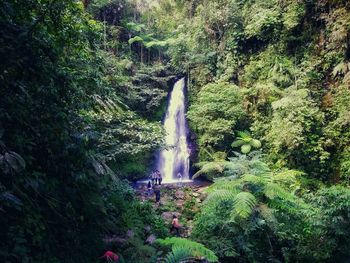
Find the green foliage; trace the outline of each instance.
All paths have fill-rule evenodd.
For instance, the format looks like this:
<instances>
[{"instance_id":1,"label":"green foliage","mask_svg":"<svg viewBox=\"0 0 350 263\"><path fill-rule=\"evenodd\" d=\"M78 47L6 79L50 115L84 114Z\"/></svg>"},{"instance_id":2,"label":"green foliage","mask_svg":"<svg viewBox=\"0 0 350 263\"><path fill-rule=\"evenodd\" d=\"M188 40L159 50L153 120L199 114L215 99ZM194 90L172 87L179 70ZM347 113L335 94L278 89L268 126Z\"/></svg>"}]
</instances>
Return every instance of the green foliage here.
<instances>
[{"instance_id":1,"label":"green foliage","mask_svg":"<svg viewBox=\"0 0 350 263\"><path fill-rule=\"evenodd\" d=\"M0 197L0 222L3 226L0 231L0 262L20 261L45 262L95 262L107 247L104 241L115 235L124 238L128 230L133 230L134 236L118 251L127 261L136 262L132 255L147 255L151 258L155 256L155 249L143 243L147 237L143 229L147 226L160 237L167 235L165 229L160 226L161 218L154 216L153 207L140 204L134 197L134 193L127 182L121 181L117 175L126 176L121 167L126 161L144 163L151 152L162 144L162 129L159 122L147 120L131 108L132 103L127 98L127 89L131 84L132 58L128 58L128 45L115 26L127 12L118 10L120 2L102 1L91 1L91 9L97 19L102 15L103 24L94 19L85 11L82 1L1 1L0 6L1 41L0 56L2 61L0 77L2 84L0 90ZM151 110L157 111L161 103L155 104ZM147 172L143 168L137 176ZM115 249L114 245L107 242L111 249ZM167 72L161 75L166 79Z\"/></svg>"},{"instance_id":2,"label":"green foliage","mask_svg":"<svg viewBox=\"0 0 350 263\"><path fill-rule=\"evenodd\" d=\"M261 146L261 142L258 140L251 137L248 132L238 132L238 139L235 140L231 145L231 147L235 148L236 147L241 147L241 152L244 154L246 154L250 152L252 148L259 149Z\"/></svg>"},{"instance_id":3,"label":"green foliage","mask_svg":"<svg viewBox=\"0 0 350 263\"><path fill-rule=\"evenodd\" d=\"M226 167L229 163L226 159L226 157L227 157L225 152L218 152L211 154L207 150L206 153L210 156L211 160L210 161L206 161L200 162L194 165L200 169L192 176L192 179L195 179L200 176L204 176L208 179L212 181L216 176L221 174L222 175Z\"/></svg>"},{"instance_id":4,"label":"green foliage","mask_svg":"<svg viewBox=\"0 0 350 263\"><path fill-rule=\"evenodd\" d=\"M244 11L247 11L244 13L245 25L244 31L247 38L256 37L259 39L263 39L273 36L274 30L278 30L281 22L280 18L280 14L279 10L271 7L272 5L276 4L275 1L266 1L262 3L259 2L255 3Z\"/></svg>"},{"instance_id":5,"label":"green foliage","mask_svg":"<svg viewBox=\"0 0 350 263\"><path fill-rule=\"evenodd\" d=\"M171 252L165 256L164 262L169 263L177 263L192 260L192 261L205 259L209 262L217 262L218 259L214 252L208 249L203 245L199 243L187 239L172 237L161 240L163 239L158 239L157 242L161 245L167 247L171 246Z\"/></svg>"},{"instance_id":6,"label":"green foliage","mask_svg":"<svg viewBox=\"0 0 350 263\"><path fill-rule=\"evenodd\" d=\"M233 219L236 215L237 216L241 218L246 218L250 216L257 202L255 196L248 192L240 192L240 193L236 195L233 201L233 206L232 215Z\"/></svg>"},{"instance_id":7,"label":"green foliage","mask_svg":"<svg viewBox=\"0 0 350 263\"><path fill-rule=\"evenodd\" d=\"M273 113L269 131L266 135L266 140L270 146L272 158L276 156L287 164L293 167L297 166L302 168L309 172L317 165L319 166L327 157L327 153L319 146L320 135L318 129L324 118L323 114L309 96L307 89L297 89L291 88L286 91L285 95L282 99L272 103ZM304 162L307 157L310 161Z\"/></svg>"},{"instance_id":8,"label":"green foliage","mask_svg":"<svg viewBox=\"0 0 350 263\"><path fill-rule=\"evenodd\" d=\"M99 0L86 1L7 0L0 2L0 81L0 225L0 262L95 262L106 248L116 251L127 262L156 262L158 255L155 247L144 243L151 233L164 239L168 232L161 217L155 215L151 204L138 202L127 182L118 178L137 179L146 173L154 150L162 145L163 132L159 122L164 112L166 95L176 75L187 75L190 102L188 116L192 130L197 136L199 151L198 171L193 177L204 176L214 181L195 221L192 237L212 250L192 241L174 238L161 241L172 250L164 258L164 262L199 261L219 261L214 252L225 262L346 262L349 257L349 234L350 122L349 112L350 54L349 42L350 12L349 1L297 1L287 0L245 1L237 0L155 1ZM252 130L252 135L233 136L236 130ZM232 152L231 147L241 147L242 154ZM109 240L123 240L117 245Z\"/></svg>"},{"instance_id":9,"label":"green foliage","mask_svg":"<svg viewBox=\"0 0 350 263\"><path fill-rule=\"evenodd\" d=\"M233 137L233 133L235 126L244 116L244 111L241 102L241 94L238 88L234 85L226 83L214 83L203 87L198 94L197 99L191 104L187 115L192 129L198 133L198 144L202 147L214 146L217 150L224 149L224 142Z\"/></svg>"},{"instance_id":10,"label":"green foliage","mask_svg":"<svg viewBox=\"0 0 350 263\"><path fill-rule=\"evenodd\" d=\"M309 207L301 200L291 193L298 189L297 178L301 173L297 171L272 171L268 169L267 165L258 164L256 157L243 163L240 159L241 166L245 166L245 171L252 172L247 174L233 176L216 180L214 184L208 190L209 194L203 206L201 214L197 217L193 235L198 240L212 249L222 257L231 257L247 255L247 259L254 260L265 257L278 258L272 251L266 251L265 248L270 246L268 242L278 242L280 233L277 227L279 223L277 217L279 213L286 213L290 215L296 214L301 209L309 209ZM221 242L228 247L222 251L220 246L216 245L216 242ZM257 240L260 232L266 237ZM236 157L235 164L238 164L239 157ZM233 246L233 250L229 250L229 246ZM276 244L277 248L280 246Z\"/></svg>"}]
</instances>

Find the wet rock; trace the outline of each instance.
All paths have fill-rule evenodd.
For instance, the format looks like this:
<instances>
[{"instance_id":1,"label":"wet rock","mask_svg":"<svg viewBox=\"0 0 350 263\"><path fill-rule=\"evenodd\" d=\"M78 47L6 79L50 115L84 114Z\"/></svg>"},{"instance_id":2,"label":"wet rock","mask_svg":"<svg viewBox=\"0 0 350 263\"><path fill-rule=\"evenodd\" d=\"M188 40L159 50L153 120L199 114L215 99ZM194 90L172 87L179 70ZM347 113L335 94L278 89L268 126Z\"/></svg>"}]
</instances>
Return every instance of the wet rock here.
<instances>
[{"instance_id":1,"label":"wet rock","mask_svg":"<svg viewBox=\"0 0 350 263\"><path fill-rule=\"evenodd\" d=\"M185 195L184 191L180 190L177 190L175 193L175 197L178 199L184 199Z\"/></svg>"}]
</instances>

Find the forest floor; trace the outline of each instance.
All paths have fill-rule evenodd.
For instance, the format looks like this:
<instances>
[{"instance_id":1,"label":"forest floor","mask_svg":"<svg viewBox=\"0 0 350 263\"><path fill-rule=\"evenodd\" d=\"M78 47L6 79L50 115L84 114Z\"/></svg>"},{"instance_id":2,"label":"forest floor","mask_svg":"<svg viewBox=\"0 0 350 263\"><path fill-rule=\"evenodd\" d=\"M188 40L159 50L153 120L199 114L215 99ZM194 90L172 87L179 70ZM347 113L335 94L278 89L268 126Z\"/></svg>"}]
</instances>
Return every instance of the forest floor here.
<instances>
[{"instance_id":1,"label":"forest floor","mask_svg":"<svg viewBox=\"0 0 350 263\"><path fill-rule=\"evenodd\" d=\"M180 186L177 184L165 184L160 186L161 194L160 203L155 203L155 195L152 190L150 195L146 184L138 184L135 188L137 196L142 202L152 202L156 213L160 215L168 225L170 230L172 218L174 214L179 218L179 221L182 226L181 236L186 238L190 236L193 226L193 221L194 217L199 211L202 203L207 195L205 191L211 183L205 182L193 182L191 183L187 183Z\"/></svg>"}]
</instances>

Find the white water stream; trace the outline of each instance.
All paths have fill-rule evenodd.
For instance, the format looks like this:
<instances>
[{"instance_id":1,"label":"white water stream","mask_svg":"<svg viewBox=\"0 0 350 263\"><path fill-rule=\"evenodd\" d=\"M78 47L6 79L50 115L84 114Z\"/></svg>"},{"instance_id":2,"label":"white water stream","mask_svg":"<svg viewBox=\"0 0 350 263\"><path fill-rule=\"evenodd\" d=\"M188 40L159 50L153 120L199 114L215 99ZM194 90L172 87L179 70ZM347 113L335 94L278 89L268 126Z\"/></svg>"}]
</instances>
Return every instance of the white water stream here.
<instances>
[{"instance_id":1,"label":"white water stream","mask_svg":"<svg viewBox=\"0 0 350 263\"><path fill-rule=\"evenodd\" d=\"M177 176L180 172L184 182L189 181L189 163L190 151L188 145L188 127L185 115L186 111L185 102L185 79L183 78L178 81L175 84L169 98L167 110L164 122L164 126L166 133L166 137L165 139L167 147L160 152L157 161L157 168L160 172L163 178L163 183L170 183L179 181Z\"/></svg>"}]
</instances>

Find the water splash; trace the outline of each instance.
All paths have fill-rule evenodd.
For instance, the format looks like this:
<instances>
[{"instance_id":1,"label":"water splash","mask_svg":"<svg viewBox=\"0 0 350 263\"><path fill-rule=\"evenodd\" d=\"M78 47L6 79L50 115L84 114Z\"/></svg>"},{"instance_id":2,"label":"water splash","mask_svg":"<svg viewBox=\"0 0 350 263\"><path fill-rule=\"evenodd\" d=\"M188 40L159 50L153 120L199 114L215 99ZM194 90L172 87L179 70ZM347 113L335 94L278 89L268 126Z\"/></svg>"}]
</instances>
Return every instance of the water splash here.
<instances>
[{"instance_id":1,"label":"water splash","mask_svg":"<svg viewBox=\"0 0 350 263\"><path fill-rule=\"evenodd\" d=\"M160 152L158 157L157 166L163 177L163 183L169 183L178 181L177 174L181 173L184 181L189 180L189 161L190 153L188 145L188 126L185 114L186 109L185 106L185 79L183 78L176 82L170 95L165 119L163 124L166 132L166 136L165 140L167 147Z\"/></svg>"}]
</instances>

